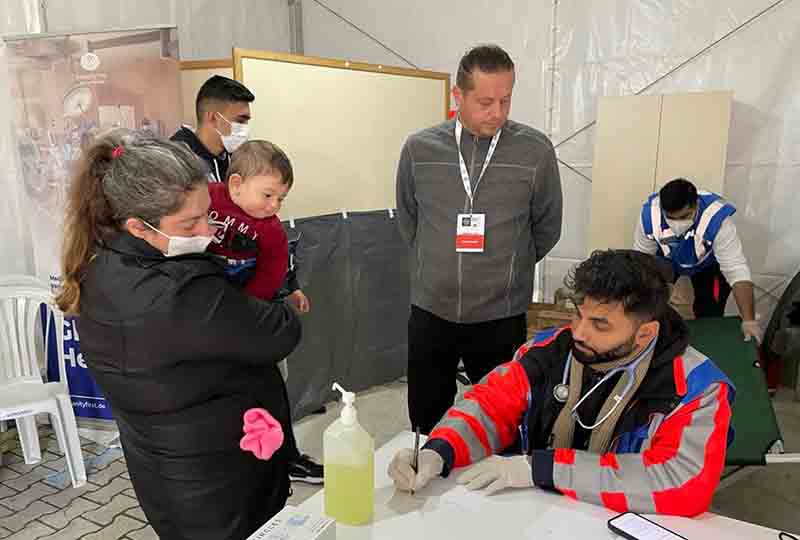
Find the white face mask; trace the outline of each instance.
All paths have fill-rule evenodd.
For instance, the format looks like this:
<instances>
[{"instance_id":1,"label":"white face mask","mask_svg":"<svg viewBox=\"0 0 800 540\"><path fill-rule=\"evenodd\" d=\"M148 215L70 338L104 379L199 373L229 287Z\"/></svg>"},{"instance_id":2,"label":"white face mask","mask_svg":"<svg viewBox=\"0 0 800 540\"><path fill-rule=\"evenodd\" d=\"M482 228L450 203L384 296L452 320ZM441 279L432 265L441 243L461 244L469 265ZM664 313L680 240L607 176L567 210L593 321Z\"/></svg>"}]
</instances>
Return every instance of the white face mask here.
<instances>
[{"instance_id":1,"label":"white face mask","mask_svg":"<svg viewBox=\"0 0 800 540\"><path fill-rule=\"evenodd\" d=\"M231 131L230 135L223 135L218 129L217 131L221 138L223 145L227 152L231 153L249 139L249 126L246 124L231 122L224 117L221 113L217 113L221 118L231 126Z\"/></svg>"},{"instance_id":2,"label":"white face mask","mask_svg":"<svg viewBox=\"0 0 800 540\"><path fill-rule=\"evenodd\" d=\"M168 247L165 255L168 257L174 257L182 255L191 254L203 253L213 238L209 236L195 236L189 237L171 236L164 233L150 224L146 221L141 221L150 228L168 239Z\"/></svg>"},{"instance_id":3,"label":"white face mask","mask_svg":"<svg viewBox=\"0 0 800 540\"><path fill-rule=\"evenodd\" d=\"M682 236L691 228L695 221L691 219L681 220L674 220L667 218L667 223L672 231L678 236Z\"/></svg>"}]
</instances>

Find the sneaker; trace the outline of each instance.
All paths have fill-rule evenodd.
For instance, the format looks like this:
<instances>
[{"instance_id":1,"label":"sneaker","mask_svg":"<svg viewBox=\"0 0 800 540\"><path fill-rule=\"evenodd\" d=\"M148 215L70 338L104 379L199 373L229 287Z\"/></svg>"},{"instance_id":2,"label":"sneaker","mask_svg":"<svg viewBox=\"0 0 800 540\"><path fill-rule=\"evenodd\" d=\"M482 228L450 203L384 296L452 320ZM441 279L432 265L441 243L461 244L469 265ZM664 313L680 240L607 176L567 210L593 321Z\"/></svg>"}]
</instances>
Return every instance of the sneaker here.
<instances>
[{"instance_id":1,"label":"sneaker","mask_svg":"<svg viewBox=\"0 0 800 540\"><path fill-rule=\"evenodd\" d=\"M323 466L317 463L308 455L303 454L295 461L290 463L289 468L289 472L290 480L296 482L301 482L320 485L323 484L323 476L324 470Z\"/></svg>"}]
</instances>

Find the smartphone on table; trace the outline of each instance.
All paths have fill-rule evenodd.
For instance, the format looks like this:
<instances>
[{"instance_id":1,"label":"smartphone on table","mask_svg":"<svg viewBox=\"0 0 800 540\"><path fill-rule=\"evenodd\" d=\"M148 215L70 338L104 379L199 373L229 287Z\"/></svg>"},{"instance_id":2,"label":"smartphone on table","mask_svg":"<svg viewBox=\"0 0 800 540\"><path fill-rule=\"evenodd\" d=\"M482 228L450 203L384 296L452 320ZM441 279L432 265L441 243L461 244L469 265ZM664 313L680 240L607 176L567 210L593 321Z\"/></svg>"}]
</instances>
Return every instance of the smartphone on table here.
<instances>
[{"instance_id":1,"label":"smartphone on table","mask_svg":"<svg viewBox=\"0 0 800 540\"><path fill-rule=\"evenodd\" d=\"M689 540L684 537L636 513L630 512L625 512L609 520L608 525L609 529L616 534L628 540Z\"/></svg>"}]
</instances>

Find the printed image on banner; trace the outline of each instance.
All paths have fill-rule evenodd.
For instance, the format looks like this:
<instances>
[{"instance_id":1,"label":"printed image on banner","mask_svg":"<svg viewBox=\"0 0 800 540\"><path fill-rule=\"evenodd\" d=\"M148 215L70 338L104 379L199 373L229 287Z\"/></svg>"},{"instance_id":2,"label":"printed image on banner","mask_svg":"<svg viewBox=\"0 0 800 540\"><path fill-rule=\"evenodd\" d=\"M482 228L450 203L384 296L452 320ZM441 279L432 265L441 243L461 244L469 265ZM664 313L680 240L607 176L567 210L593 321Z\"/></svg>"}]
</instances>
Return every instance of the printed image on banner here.
<instances>
[{"instance_id":1,"label":"printed image on banner","mask_svg":"<svg viewBox=\"0 0 800 540\"><path fill-rule=\"evenodd\" d=\"M27 215L33 238L33 254L37 277L49 283L54 291L60 283L60 265L61 241L64 230L64 212L76 163L97 138L110 129L121 128L145 131L160 137L168 137L179 128L182 108L177 32L174 27L143 30L15 37L5 38L5 53L8 57L10 90L16 113L14 128L17 139ZM111 418L111 411L86 368L86 361L80 349L78 322L67 317L64 329L64 353L69 387L76 416L87 418ZM58 377L56 348L48 348L48 376Z\"/></svg>"}]
</instances>

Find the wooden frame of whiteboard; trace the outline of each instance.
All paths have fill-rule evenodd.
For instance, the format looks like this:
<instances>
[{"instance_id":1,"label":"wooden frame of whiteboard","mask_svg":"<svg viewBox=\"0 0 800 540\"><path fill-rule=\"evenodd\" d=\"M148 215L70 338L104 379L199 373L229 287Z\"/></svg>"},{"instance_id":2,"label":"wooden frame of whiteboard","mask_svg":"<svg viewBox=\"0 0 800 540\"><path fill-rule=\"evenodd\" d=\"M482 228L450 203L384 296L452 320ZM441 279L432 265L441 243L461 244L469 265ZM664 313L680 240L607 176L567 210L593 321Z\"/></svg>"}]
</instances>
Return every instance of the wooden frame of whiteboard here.
<instances>
[{"instance_id":1,"label":"wooden frame of whiteboard","mask_svg":"<svg viewBox=\"0 0 800 540\"><path fill-rule=\"evenodd\" d=\"M242 59L248 58L334 68L348 70L390 74L438 80L443 80L445 84L443 100L444 107L443 114L444 120L448 118L450 107L450 97L451 89L449 73L437 72L349 61L345 60L316 57L247 49L233 48L233 59L234 79L241 82L243 77L242 70Z\"/></svg>"},{"instance_id":2,"label":"wooden frame of whiteboard","mask_svg":"<svg viewBox=\"0 0 800 540\"><path fill-rule=\"evenodd\" d=\"M234 63L232 59L218 59L216 60L184 61L180 61L180 69L184 70L227 69L234 69Z\"/></svg>"}]
</instances>

